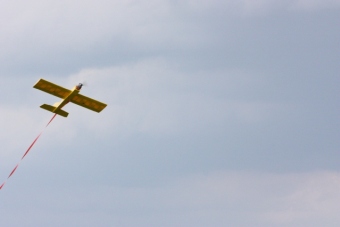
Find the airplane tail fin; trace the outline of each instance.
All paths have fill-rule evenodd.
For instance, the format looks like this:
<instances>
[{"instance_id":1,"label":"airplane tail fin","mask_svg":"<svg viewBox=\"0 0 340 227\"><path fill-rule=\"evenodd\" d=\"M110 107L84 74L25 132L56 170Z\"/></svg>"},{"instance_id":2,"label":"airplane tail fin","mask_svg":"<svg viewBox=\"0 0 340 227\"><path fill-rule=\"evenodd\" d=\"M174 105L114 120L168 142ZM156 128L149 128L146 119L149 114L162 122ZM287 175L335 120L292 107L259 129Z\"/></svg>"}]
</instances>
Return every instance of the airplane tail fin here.
<instances>
[{"instance_id":1,"label":"airplane tail fin","mask_svg":"<svg viewBox=\"0 0 340 227\"><path fill-rule=\"evenodd\" d=\"M55 106L47 105L48 104L44 104L40 106L42 108L51 112L55 113L64 117L67 117L69 113L68 113L65 111L60 109L55 112L54 112L56 108Z\"/></svg>"}]
</instances>

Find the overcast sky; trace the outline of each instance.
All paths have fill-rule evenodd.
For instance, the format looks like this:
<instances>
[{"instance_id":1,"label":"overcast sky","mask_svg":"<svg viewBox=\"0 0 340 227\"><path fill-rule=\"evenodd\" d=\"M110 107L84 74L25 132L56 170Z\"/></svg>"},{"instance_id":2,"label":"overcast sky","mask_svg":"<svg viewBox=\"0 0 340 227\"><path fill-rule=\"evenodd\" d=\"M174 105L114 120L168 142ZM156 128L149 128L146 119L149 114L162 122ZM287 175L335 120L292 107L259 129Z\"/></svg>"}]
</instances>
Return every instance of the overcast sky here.
<instances>
[{"instance_id":1,"label":"overcast sky","mask_svg":"<svg viewBox=\"0 0 340 227\"><path fill-rule=\"evenodd\" d=\"M0 192L0 212L1 226L11 227L42 226L89 226L146 227L153 226L176 227L264 227L339 226L340 196L340 95L339 91L340 77L340 0L150 0L146 1L126 0L88 0L78 1L15 0L1 1L0 16L0 180L4 181L32 142L53 115L38 107L42 104L54 104L58 98L32 88L37 81L42 78L70 89L79 82L87 82L81 94L108 103L107 108L99 114L72 104L63 108L71 114L66 118L57 116Z\"/></svg>"}]
</instances>

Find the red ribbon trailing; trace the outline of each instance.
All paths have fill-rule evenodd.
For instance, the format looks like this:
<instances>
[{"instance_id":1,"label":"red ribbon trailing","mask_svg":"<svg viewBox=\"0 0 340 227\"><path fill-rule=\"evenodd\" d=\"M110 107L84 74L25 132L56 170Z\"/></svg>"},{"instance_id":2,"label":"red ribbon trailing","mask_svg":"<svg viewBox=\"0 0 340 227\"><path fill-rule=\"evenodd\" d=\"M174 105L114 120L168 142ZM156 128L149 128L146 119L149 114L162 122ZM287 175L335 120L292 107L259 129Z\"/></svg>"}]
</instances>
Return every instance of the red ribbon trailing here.
<instances>
[{"instance_id":1,"label":"red ribbon trailing","mask_svg":"<svg viewBox=\"0 0 340 227\"><path fill-rule=\"evenodd\" d=\"M35 139L32 143L28 148L17 165L15 167L9 175L5 182L0 186L0 190L1 190L7 181L14 173L17 169L20 163L23 159L28 153L31 149L42 134L45 129L53 120L56 116L56 114L54 114L50 121L48 123L45 127Z\"/></svg>"}]
</instances>

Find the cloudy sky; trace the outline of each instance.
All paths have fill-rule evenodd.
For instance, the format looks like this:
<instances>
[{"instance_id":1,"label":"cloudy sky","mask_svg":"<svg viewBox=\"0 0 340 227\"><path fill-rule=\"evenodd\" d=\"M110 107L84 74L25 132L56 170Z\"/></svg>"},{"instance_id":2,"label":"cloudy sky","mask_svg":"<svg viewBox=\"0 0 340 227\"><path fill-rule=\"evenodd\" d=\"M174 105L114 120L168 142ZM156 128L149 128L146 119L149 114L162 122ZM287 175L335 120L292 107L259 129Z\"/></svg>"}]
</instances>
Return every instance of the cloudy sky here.
<instances>
[{"instance_id":1,"label":"cloudy sky","mask_svg":"<svg viewBox=\"0 0 340 227\"><path fill-rule=\"evenodd\" d=\"M90 226L147 227L151 226L182 227L233 226L237 227L306 226L339 226L340 220L340 107L340 65L340 0L334 0L131 0L95 0L73 1L14 0L1 2L0 15L0 143L0 178L4 181L30 144L52 117L51 113L39 108L42 103L52 104L59 99L31 87L41 78L69 88L80 82L86 82L87 86L82 89L83 94L107 103L107 108L99 114L69 103L64 109L70 113L68 118L58 117L50 125L0 193L0 211L1 225L9 227L42 226Z\"/></svg>"}]
</instances>

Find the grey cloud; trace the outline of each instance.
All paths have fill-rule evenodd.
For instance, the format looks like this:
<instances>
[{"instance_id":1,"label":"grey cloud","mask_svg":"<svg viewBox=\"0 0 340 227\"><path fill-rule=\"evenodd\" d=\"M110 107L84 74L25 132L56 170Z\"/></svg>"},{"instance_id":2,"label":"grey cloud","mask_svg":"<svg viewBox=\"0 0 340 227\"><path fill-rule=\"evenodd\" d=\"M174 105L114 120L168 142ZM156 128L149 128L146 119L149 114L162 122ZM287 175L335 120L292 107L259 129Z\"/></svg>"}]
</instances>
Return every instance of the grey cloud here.
<instances>
[{"instance_id":1,"label":"grey cloud","mask_svg":"<svg viewBox=\"0 0 340 227\"><path fill-rule=\"evenodd\" d=\"M139 2L132 2L104 1L98 2L86 1L81 8L73 1L48 4L38 3L19 8L3 8L2 34L0 41L3 50L2 55L2 74L20 74L43 73L65 75L76 72L85 67L100 67L120 64L137 60L146 57L153 57L161 55L175 58L184 57L186 64L193 68L198 64L207 68L225 65L236 67L258 67L265 68L269 65L280 70L284 70L288 64L293 64L298 60L318 56L317 61L324 59L323 55L333 54L327 50L330 45L336 42L338 36L332 28L336 20L336 10L322 11L315 12L314 20L309 20L309 13L279 10L275 14L267 13L261 16L243 16L242 12L234 14L235 3L226 6L217 1L212 3L204 1L193 4L189 1L184 3L161 1L150 2L146 4ZM323 43L313 39L315 32L325 33L328 41ZM201 10L195 11L195 5L203 5ZM260 52L262 57L260 62L256 57ZM204 10L207 4L215 5ZM247 6L248 2L237 3ZM267 0L259 5L267 5ZM311 48L316 45L320 46L316 49ZM297 53L292 56L291 51ZM307 65L311 62L305 60Z\"/></svg>"},{"instance_id":2,"label":"grey cloud","mask_svg":"<svg viewBox=\"0 0 340 227\"><path fill-rule=\"evenodd\" d=\"M114 225L123 226L148 226L152 225L177 226L221 226L229 225L238 226L319 226L323 223L329 226L336 226L339 220L336 210L339 209L339 197L337 192L339 188L339 172L316 172L301 174L274 174L235 172L221 172L207 175L189 175L156 187L119 187L100 185L83 188L71 189L67 186L59 190L49 187L47 191L39 189L35 186L28 188L26 194L15 199L9 194L2 205L6 204L8 207L3 222L7 226L16 226L21 223L14 219L14 214L18 217L28 220L24 226L49 224L51 226L72 226L76 225L89 226L96 224L100 226ZM25 211L17 212L13 203L13 199L20 204L31 203L34 208ZM46 202L48 200L50 209L46 210ZM35 190L39 191L40 196L36 196Z\"/></svg>"},{"instance_id":3,"label":"grey cloud","mask_svg":"<svg viewBox=\"0 0 340 227\"><path fill-rule=\"evenodd\" d=\"M1 212L6 218L6 226L23 226L54 224L84 225L150 226L154 225L183 226L257 226L320 226L322 222L334 227L338 220L333 211L337 209L339 128L339 65L338 1L265 1L254 2L248 1L84 1L82 6L75 2L17 1L1 6L0 59L1 84L0 133L3 150L0 155L1 176L6 177L22 153L51 117L50 113L39 108L42 103L55 103L57 98L33 89L33 84L41 77L69 88L80 82L87 81L89 85L81 93L110 104L102 113L98 114L71 104L65 108L70 114L68 118L56 118L1 192Z\"/></svg>"}]
</instances>

